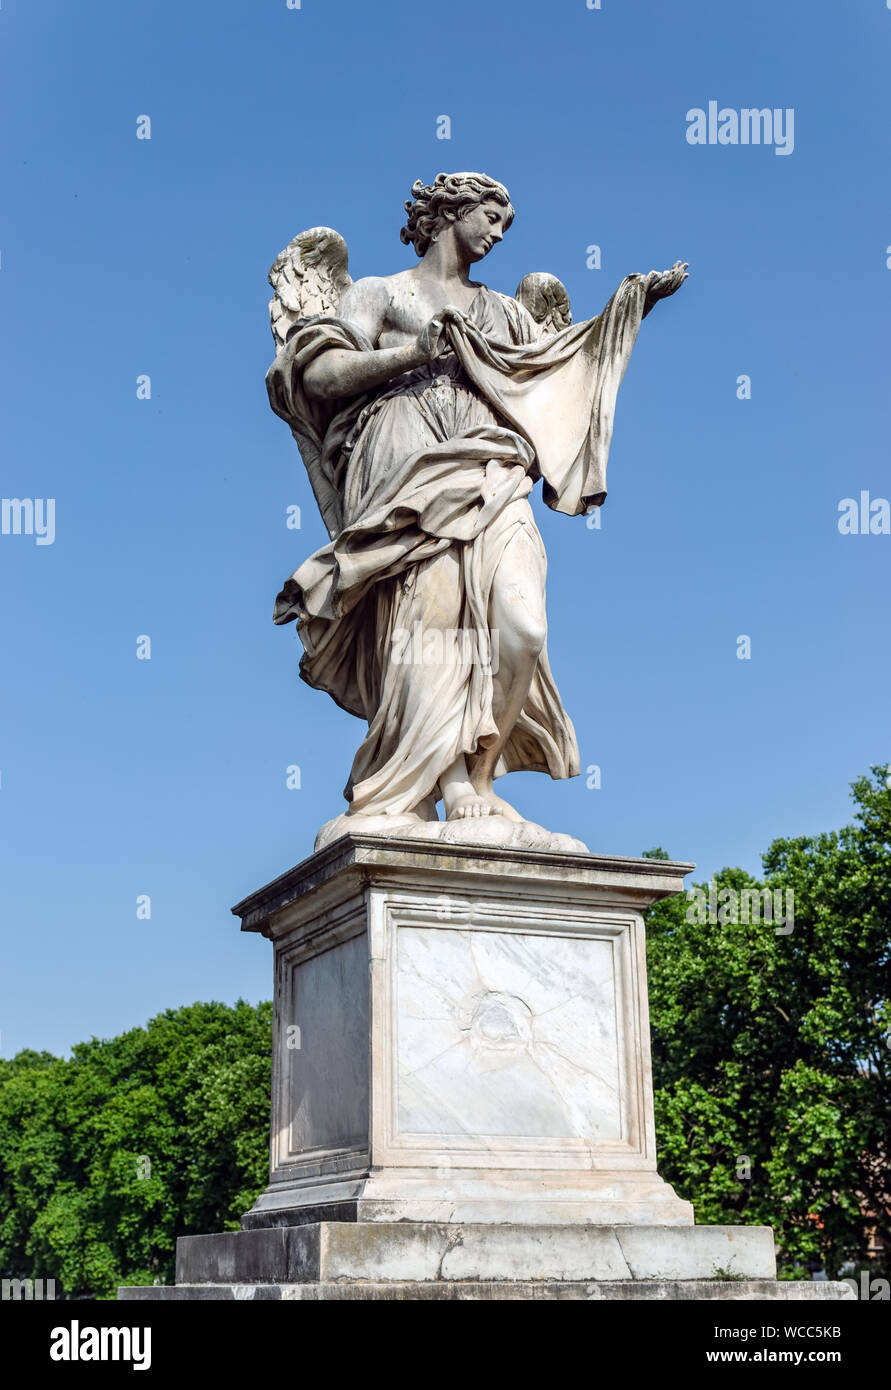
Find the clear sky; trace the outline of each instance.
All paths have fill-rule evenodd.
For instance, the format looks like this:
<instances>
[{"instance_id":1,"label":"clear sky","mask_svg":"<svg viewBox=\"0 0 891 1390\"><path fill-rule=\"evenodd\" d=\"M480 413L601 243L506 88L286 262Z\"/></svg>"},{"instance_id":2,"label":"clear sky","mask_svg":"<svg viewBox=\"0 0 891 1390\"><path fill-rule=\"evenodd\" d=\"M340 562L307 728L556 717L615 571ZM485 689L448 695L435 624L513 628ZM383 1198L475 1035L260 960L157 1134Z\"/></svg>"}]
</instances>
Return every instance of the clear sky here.
<instances>
[{"instance_id":1,"label":"clear sky","mask_svg":"<svg viewBox=\"0 0 891 1390\"><path fill-rule=\"evenodd\" d=\"M528 816L605 852L635 855L654 844L698 864L697 879L728 863L754 870L770 838L826 830L849 819L848 782L891 754L888 609L891 535L840 535L841 499L891 497L887 331L890 289L891 12L883 0L604 1L598 11L581 0L459 0L422 6L402 0L153 1L4 0L0 14L0 494L55 501L55 540L0 533L1 1050L64 1049L83 1037L112 1034L186 1001L271 995L271 947L240 932L228 906L309 854L317 826L345 807L340 793L364 727L297 679L296 629L272 626L272 603L283 579L326 538L288 428L268 411L263 378L271 356L265 275L276 252L302 228L330 224L348 239L353 276L391 273L414 262L398 236L412 180L446 170L481 169L509 184L518 217L479 272L485 283L511 294L525 272L547 268L567 283L577 320L597 314L625 274L689 260L691 280L645 321L620 395L601 530L536 506L549 554L550 662L576 726L584 765L601 767L601 789L520 773L501 786ZM688 143L687 111L717 107L794 110L794 147ZM303 530L285 528L290 504L303 508ZM287 765L301 766L301 791L286 789ZM137 140L137 117L149 115L152 139ZM151 637L151 660L137 660L138 637ZM140 375L151 376L151 399L136 398ZM136 918L142 894L151 896L151 920ZM739 376L751 377L751 399L737 399ZM751 659L737 659L739 636L751 638ZM436 138L441 115L451 118L451 139Z\"/></svg>"}]
</instances>

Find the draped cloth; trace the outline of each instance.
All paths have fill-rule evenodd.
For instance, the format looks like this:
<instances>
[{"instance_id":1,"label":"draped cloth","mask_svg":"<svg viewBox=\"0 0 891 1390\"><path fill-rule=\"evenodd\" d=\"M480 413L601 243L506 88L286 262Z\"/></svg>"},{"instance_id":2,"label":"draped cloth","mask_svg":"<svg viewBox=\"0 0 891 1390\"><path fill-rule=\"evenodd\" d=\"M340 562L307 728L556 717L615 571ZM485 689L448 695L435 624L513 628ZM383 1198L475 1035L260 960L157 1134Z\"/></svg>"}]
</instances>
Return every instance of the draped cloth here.
<instances>
[{"instance_id":1,"label":"draped cloth","mask_svg":"<svg viewBox=\"0 0 891 1390\"><path fill-rule=\"evenodd\" d=\"M431 815L440 776L462 752L469 762L496 739L489 601L498 564L508 544L521 548L531 584L543 585L546 554L526 496L540 476L546 505L573 516L603 503L616 397L644 312L648 276L632 276L623 281L601 316L545 337L519 302L482 287L462 321L446 323L447 348L433 362L365 395L334 403L309 396L302 387L306 365L331 347L370 351L374 345L347 321L322 315L299 322L266 377L272 408L292 426L332 540L295 570L276 599L274 622L296 620L303 647L300 676L370 725L355 759L345 794L354 813ZM521 714L500 757L495 775L525 768L568 778L580 770L576 737L553 680L544 647ZM450 649L450 660L419 659L419 642L405 637L458 631L473 639Z\"/></svg>"}]
</instances>

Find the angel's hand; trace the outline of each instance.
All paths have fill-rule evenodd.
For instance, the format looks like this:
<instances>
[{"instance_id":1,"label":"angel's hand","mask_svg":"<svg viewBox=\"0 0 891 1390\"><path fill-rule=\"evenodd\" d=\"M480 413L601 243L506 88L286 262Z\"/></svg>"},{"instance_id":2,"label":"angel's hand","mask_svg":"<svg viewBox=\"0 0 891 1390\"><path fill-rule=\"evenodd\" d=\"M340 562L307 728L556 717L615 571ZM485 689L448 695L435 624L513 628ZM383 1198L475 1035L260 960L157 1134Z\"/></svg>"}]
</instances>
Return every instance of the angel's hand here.
<instances>
[{"instance_id":1,"label":"angel's hand","mask_svg":"<svg viewBox=\"0 0 891 1390\"><path fill-rule=\"evenodd\" d=\"M442 339L443 331L443 322L441 316L437 315L432 318L424 327L417 336L415 343L417 354L420 362L425 363L433 359L437 353Z\"/></svg>"},{"instance_id":2,"label":"angel's hand","mask_svg":"<svg viewBox=\"0 0 891 1390\"><path fill-rule=\"evenodd\" d=\"M463 316L455 306L447 305L429 321L417 336L416 341L416 348L422 362L429 362L439 353L446 344L444 337L444 327L447 322L461 320Z\"/></svg>"},{"instance_id":3,"label":"angel's hand","mask_svg":"<svg viewBox=\"0 0 891 1390\"><path fill-rule=\"evenodd\" d=\"M670 269L659 272L654 271L650 273L650 281L646 295L646 313L660 299L673 295L681 286L688 276L688 263L682 263L677 260Z\"/></svg>"}]
</instances>

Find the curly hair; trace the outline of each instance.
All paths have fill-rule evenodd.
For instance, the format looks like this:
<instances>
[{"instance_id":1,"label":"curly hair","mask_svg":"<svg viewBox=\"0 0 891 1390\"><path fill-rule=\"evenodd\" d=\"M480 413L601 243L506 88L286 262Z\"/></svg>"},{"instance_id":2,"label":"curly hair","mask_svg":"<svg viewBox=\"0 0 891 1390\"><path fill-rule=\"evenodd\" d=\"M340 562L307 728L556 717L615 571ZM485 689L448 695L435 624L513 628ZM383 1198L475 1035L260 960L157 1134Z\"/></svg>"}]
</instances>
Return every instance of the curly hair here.
<instances>
[{"instance_id":1,"label":"curly hair","mask_svg":"<svg viewBox=\"0 0 891 1390\"><path fill-rule=\"evenodd\" d=\"M440 229L449 222L465 215L483 202L491 200L506 208L505 231L512 223L515 213L505 186L484 173L460 172L451 174L439 173L431 186L427 186L419 179L412 184L412 198L403 204L408 215L407 224L400 230L400 239L405 244L412 244L419 258L424 255Z\"/></svg>"}]
</instances>

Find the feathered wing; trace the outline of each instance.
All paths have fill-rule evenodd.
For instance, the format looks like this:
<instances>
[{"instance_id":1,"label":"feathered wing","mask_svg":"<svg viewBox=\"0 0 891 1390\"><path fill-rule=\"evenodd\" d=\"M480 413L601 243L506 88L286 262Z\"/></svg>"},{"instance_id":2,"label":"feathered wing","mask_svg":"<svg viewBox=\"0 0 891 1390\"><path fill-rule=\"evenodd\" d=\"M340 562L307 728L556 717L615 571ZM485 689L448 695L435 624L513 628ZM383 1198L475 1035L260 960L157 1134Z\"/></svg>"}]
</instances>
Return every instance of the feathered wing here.
<instances>
[{"instance_id":1,"label":"feathered wing","mask_svg":"<svg viewBox=\"0 0 891 1390\"><path fill-rule=\"evenodd\" d=\"M299 233L276 258L267 276L274 293L269 303L270 322L277 355L285 345L291 332L299 322L316 315L337 315L340 303L352 283L348 270L348 249L345 241L335 230L325 227L315 227ZM300 450L321 515L332 539L338 534L342 523L342 506L340 496L322 463L320 450L316 441L292 426L292 434Z\"/></svg>"},{"instance_id":2,"label":"feathered wing","mask_svg":"<svg viewBox=\"0 0 891 1390\"><path fill-rule=\"evenodd\" d=\"M267 276L274 292L269 304L270 320L277 351L284 345L290 330L299 320L318 314L336 314L343 297L352 284L348 271L348 250L345 240L334 230L324 227L315 227L299 233L276 258Z\"/></svg>"},{"instance_id":3,"label":"feathered wing","mask_svg":"<svg viewBox=\"0 0 891 1390\"><path fill-rule=\"evenodd\" d=\"M515 297L547 334L552 335L572 325L571 305L568 292L560 280L547 272L532 272L523 278L517 288Z\"/></svg>"}]
</instances>

